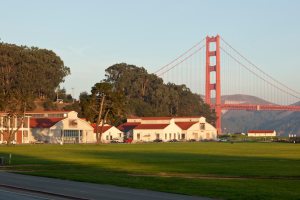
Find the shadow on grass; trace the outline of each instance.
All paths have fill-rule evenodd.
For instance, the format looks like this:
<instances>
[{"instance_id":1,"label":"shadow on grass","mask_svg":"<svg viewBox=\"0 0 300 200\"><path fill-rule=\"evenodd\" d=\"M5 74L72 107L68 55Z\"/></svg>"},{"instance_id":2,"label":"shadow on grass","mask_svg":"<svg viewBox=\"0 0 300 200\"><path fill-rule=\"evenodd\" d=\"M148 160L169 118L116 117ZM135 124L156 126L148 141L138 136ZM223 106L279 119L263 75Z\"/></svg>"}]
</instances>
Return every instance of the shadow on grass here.
<instances>
[{"instance_id":1,"label":"shadow on grass","mask_svg":"<svg viewBox=\"0 0 300 200\"><path fill-rule=\"evenodd\" d=\"M198 154L181 153L149 152L110 152L81 151L76 153L77 156L98 160L107 160L116 161L117 166L106 166L107 168L121 170L119 171L130 173L145 173L143 174L152 173L183 173L187 174L212 175L246 177L267 178L287 178L300 179L300 160L291 159L255 157L225 156Z\"/></svg>"},{"instance_id":2,"label":"shadow on grass","mask_svg":"<svg viewBox=\"0 0 300 200\"><path fill-rule=\"evenodd\" d=\"M237 180L203 179L178 177L146 176L145 174L155 174L163 172L168 173L179 173L204 175L262 177L280 177L284 178L293 177L299 178L300 169L299 160L279 159L250 157L218 156L181 153L151 152L128 152L116 151L112 152L102 151L89 151L91 150L79 151L77 150L68 152L64 160L64 154L56 158L52 155L34 156L27 156L23 154L14 153L12 163L12 165L6 168L20 173L41 176L80 181L115 185L146 189L183 194L203 196L226 199L299 199L300 191L299 192L300 181L298 180L236 179ZM133 176L130 174L137 174L140 176Z\"/></svg>"}]
</instances>

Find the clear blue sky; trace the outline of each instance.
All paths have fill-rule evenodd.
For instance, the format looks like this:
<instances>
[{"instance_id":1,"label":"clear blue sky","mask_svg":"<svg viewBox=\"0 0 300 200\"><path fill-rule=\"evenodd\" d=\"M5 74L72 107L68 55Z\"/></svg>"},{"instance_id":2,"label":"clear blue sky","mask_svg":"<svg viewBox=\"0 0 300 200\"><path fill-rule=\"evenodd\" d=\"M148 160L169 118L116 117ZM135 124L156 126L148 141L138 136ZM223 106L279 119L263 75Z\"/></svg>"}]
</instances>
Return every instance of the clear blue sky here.
<instances>
[{"instance_id":1,"label":"clear blue sky","mask_svg":"<svg viewBox=\"0 0 300 200\"><path fill-rule=\"evenodd\" d=\"M72 75L68 77L63 85L70 93L73 87L76 96L83 91L90 91L92 85L104 78L104 70L115 63L124 62L145 67L149 72L153 72L199 41L207 35L219 34L265 71L279 80L299 91L300 87L299 73L300 63L300 1L284 0L253 0L243 1L235 0L217 1L185 0L118 0L109 0L105 1L97 0L53 0L49 1L31 0L0 0L0 38L4 42L35 46L54 50L64 61L67 66L71 68Z\"/></svg>"}]
</instances>

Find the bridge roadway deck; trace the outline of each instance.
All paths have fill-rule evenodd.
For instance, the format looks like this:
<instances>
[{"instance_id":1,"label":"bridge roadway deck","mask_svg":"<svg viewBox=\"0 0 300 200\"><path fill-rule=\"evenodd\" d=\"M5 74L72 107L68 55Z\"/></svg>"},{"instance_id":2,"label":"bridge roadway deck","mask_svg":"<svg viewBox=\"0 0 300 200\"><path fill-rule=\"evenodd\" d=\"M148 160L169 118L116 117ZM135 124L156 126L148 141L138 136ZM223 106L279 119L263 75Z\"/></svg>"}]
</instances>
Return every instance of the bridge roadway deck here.
<instances>
[{"instance_id":1,"label":"bridge roadway deck","mask_svg":"<svg viewBox=\"0 0 300 200\"><path fill-rule=\"evenodd\" d=\"M269 105L265 104L260 105L252 104L222 104L221 106L222 110L254 110L258 111L260 110L264 110L269 111L267 110L280 111L300 111L300 106L286 106L270 104Z\"/></svg>"},{"instance_id":2,"label":"bridge roadway deck","mask_svg":"<svg viewBox=\"0 0 300 200\"><path fill-rule=\"evenodd\" d=\"M51 178L39 177L16 174L0 171L0 199L4 199L1 196L11 199L81 199L94 199L117 200L180 200L209 200L209 198L198 197L182 195L167 193L121 187L79 182L55 179Z\"/></svg>"}]
</instances>

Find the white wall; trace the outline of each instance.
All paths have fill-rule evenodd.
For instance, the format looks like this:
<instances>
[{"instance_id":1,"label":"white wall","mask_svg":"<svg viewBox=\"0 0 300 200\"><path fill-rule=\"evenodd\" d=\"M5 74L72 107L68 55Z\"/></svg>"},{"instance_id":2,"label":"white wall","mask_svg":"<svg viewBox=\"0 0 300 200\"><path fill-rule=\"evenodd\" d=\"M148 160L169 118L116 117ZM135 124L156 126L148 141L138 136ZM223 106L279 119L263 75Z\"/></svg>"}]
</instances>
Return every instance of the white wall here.
<instances>
[{"instance_id":1,"label":"white wall","mask_svg":"<svg viewBox=\"0 0 300 200\"><path fill-rule=\"evenodd\" d=\"M248 137L275 137L276 136L276 132L275 131L272 133L248 133Z\"/></svg>"},{"instance_id":2,"label":"white wall","mask_svg":"<svg viewBox=\"0 0 300 200\"><path fill-rule=\"evenodd\" d=\"M171 122L168 126L163 129L134 129L133 132L133 142L137 142L141 141L145 142L149 142L154 140L157 139L157 133L160 139L164 141L168 141L171 139L175 139L179 140L181 137L181 129L173 122ZM138 134L140 134L140 139L138 139ZM167 138L165 138L165 137L167 133Z\"/></svg>"},{"instance_id":3,"label":"white wall","mask_svg":"<svg viewBox=\"0 0 300 200\"><path fill-rule=\"evenodd\" d=\"M103 133L102 132L101 141L103 143L109 143L112 141L110 140L114 140L118 142L123 142L124 134L123 132L116 128L117 127L112 126L112 127Z\"/></svg>"}]
</instances>

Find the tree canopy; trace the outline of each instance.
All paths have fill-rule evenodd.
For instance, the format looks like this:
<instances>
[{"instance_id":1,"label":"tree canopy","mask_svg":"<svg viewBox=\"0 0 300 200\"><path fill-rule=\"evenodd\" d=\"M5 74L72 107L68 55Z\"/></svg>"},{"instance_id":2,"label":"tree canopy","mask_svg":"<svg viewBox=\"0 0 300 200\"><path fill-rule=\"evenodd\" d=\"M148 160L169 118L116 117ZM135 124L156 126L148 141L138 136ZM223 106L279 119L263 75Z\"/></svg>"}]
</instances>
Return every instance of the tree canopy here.
<instances>
[{"instance_id":1,"label":"tree canopy","mask_svg":"<svg viewBox=\"0 0 300 200\"><path fill-rule=\"evenodd\" d=\"M210 109L209 105L205 104L200 95L191 92L189 88L184 85L178 85L171 83L165 84L162 79L154 74L149 74L144 68L133 65L129 65L125 63L120 63L109 67L105 70L106 74L106 78L92 88L91 95L83 94L81 102L81 113L89 119L96 119L96 115L91 115L91 110L87 108L93 105L99 105L99 99L95 98L95 91L100 91L97 88L106 86L110 88L106 91L114 91L113 95L109 95L114 97L111 101L112 108L117 109L118 113L114 111L114 119L117 116L183 116L195 116L200 115L206 117L208 121L214 123L216 118L215 113ZM103 87L101 91L105 91Z\"/></svg>"},{"instance_id":2,"label":"tree canopy","mask_svg":"<svg viewBox=\"0 0 300 200\"><path fill-rule=\"evenodd\" d=\"M37 98L53 98L55 94L55 90L62 81L63 83L65 76L70 75L70 69L64 65L63 61L53 51L45 49L40 49L36 47L18 46L13 44L1 43L0 44L0 109L4 111L19 110L23 110L26 106L26 109L32 109L34 106L33 101Z\"/></svg>"}]
</instances>

